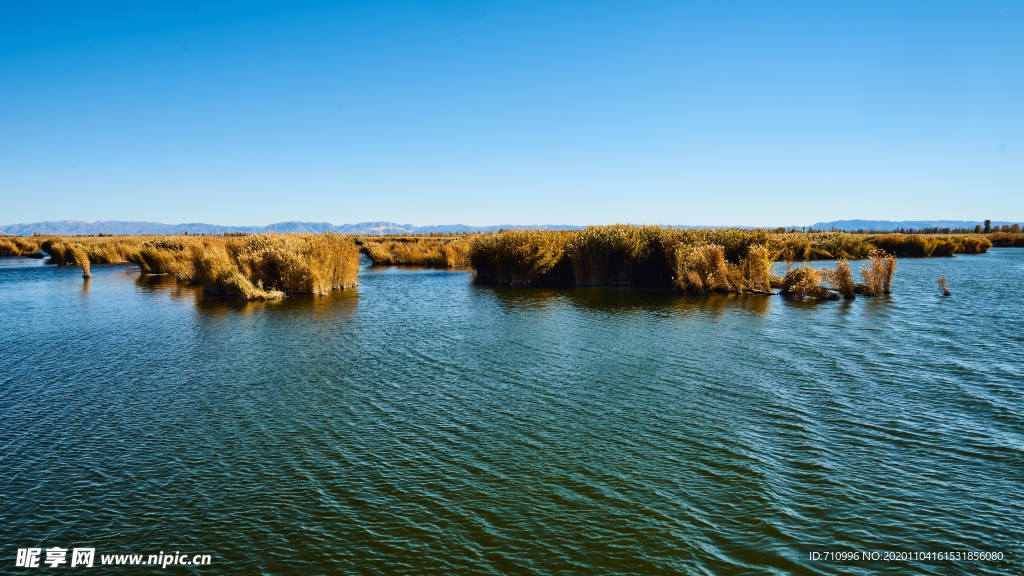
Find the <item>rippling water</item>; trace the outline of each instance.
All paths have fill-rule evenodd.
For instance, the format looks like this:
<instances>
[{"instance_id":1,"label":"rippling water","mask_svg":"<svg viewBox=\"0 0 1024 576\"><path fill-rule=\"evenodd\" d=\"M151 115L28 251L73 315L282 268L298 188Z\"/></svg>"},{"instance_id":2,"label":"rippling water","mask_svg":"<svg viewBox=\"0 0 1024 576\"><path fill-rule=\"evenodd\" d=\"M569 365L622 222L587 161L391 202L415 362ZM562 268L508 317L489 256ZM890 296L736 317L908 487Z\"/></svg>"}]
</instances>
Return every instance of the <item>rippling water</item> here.
<instances>
[{"instance_id":1,"label":"rippling water","mask_svg":"<svg viewBox=\"0 0 1024 576\"><path fill-rule=\"evenodd\" d=\"M17 547L96 547L96 553L210 552L213 565L175 573L231 574L1019 574L1024 504L1024 305L1024 249L998 249L987 255L900 261L892 297L813 304L773 297L681 297L669 293L605 289L529 289L474 286L470 272L363 268L357 290L257 304L213 301L164 277L143 277L130 266L93 266L94 279L83 283L80 270L0 258L0 571L34 572L13 566ZM1018 550L1018 559L999 562L811 562L811 550ZM954 295L943 299L934 283L945 272Z\"/></svg>"}]
</instances>

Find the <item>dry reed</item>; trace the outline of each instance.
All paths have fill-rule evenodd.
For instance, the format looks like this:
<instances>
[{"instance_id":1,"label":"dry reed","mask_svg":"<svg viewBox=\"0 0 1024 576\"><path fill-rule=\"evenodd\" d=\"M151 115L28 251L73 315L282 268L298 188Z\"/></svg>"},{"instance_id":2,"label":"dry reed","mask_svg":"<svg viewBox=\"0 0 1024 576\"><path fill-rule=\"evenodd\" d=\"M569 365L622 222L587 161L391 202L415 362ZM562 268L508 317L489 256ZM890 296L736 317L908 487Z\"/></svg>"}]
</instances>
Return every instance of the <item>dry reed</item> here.
<instances>
[{"instance_id":1,"label":"dry reed","mask_svg":"<svg viewBox=\"0 0 1024 576\"><path fill-rule=\"evenodd\" d=\"M767 292L771 290L771 271L774 260L768 248L762 244L754 244L748 247L748 253L744 265L746 269L746 279L748 289L756 291Z\"/></svg>"},{"instance_id":2,"label":"dry reed","mask_svg":"<svg viewBox=\"0 0 1024 576\"><path fill-rule=\"evenodd\" d=\"M570 261L564 257L565 246L571 233L563 231L510 230L501 232L481 234L474 238L470 254L470 261L479 281L508 284L572 284L573 272Z\"/></svg>"},{"instance_id":3,"label":"dry reed","mask_svg":"<svg viewBox=\"0 0 1024 576\"><path fill-rule=\"evenodd\" d=\"M359 251L366 255L374 265L399 265L452 268L469 266L469 254L472 240L467 236L452 238L435 238L389 241L363 240Z\"/></svg>"},{"instance_id":4,"label":"dry reed","mask_svg":"<svg viewBox=\"0 0 1024 576\"><path fill-rule=\"evenodd\" d=\"M571 261L575 285L582 286L616 285L621 286L641 286L664 285L671 282L672 272L666 251L673 247L674 234L670 230L656 226L639 226L615 225L590 227L570 234L565 247L565 253Z\"/></svg>"},{"instance_id":5,"label":"dry reed","mask_svg":"<svg viewBox=\"0 0 1024 576\"><path fill-rule=\"evenodd\" d=\"M811 296L831 291L850 297L852 281L847 260L885 253L886 257L874 258L862 271L863 285L854 285L853 291L869 294L888 293L897 256L922 257L984 252L996 241L1003 245L1018 241L1015 234L972 235L856 234L837 232L784 232L755 229L675 229L650 226L598 226L576 231L516 230L470 235L360 240L358 249L375 264L451 267L472 266L481 282L545 285L604 285L676 287L689 292L768 292L773 286ZM310 240L318 235L268 235L233 238L204 236L163 236L50 238L41 243L54 264L134 262L146 273L170 274L184 281L204 284L209 290L256 298L276 297L278 293L322 293L335 288L354 284L358 268L356 248L351 239ZM795 272L793 261L837 259L836 270L818 270L814 279L808 271ZM34 239L0 238L0 254L37 249ZM787 263L785 278L770 276L772 262L781 257Z\"/></svg>"},{"instance_id":6,"label":"dry reed","mask_svg":"<svg viewBox=\"0 0 1024 576\"><path fill-rule=\"evenodd\" d=\"M818 270L805 265L794 269L787 273L783 280L781 293L787 295L798 297L804 297L816 299L828 299L834 297L827 287L823 286L822 282L826 280L826 275Z\"/></svg>"},{"instance_id":7,"label":"dry reed","mask_svg":"<svg viewBox=\"0 0 1024 576\"><path fill-rule=\"evenodd\" d=\"M948 287L944 274L940 274L937 281L938 286L940 290L944 296L950 296L951 292Z\"/></svg>"},{"instance_id":8,"label":"dry reed","mask_svg":"<svg viewBox=\"0 0 1024 576\"><path fill-rule=\"evenodd\" d=\"M889 294L891 290L891 285L897 264L896 257L880 249L872 251L869 255L870 259L868 263L861 268L862 286L862 293L869 296L877 296L883 294Z\"/></svg>"},{"instance_id":9,"label":"dry reed","mask_svg":"<svg viewBox=\"0 0 1024 576\"><path fill-rule=\"evenodd\" d=\"M28 238L15 237L0 238L0 256L28 256L39 250L39 246L35 241Z\"/></svg>"},{"instance_id":10,"label":"dry reed","mask_svg":"<svg viewBox=\"0 0 1024 576\"><path fill-rule=\"evenodd\" d=\"M823 275L823 280L828 283L841 295L845 298L854 298L856 293L856 286L853 279L851 269L848 261L844 259L839 259L836 264L836 269L832 270L827 269L821 271Z\"/></svg>"},{"instance_id":11,"label":"dry reed","mask_svg":"<svg viewBox=\"0 0 1024 576\"><path fill-rule=\"evenodd\" d=\"M1012 232L1001 232L989 234L985 239L990 242L990 246L1007 247L1024 247L1024 234L1010 231Z\"/></svg>"},{"instance_id":12,"label":"dry reed","mask_svg":"<svg viewBox=\"0 0 1024 576\"><path fill-rule=\"evenodd\" d=\"M735 278L725 257L724 247L712 244L708 244L700 246L688 246L680 247L677 254L676 285L686 292L703 295L714 292L729 292L736 291L742 287L736 285Z\"/></svg>"},{"instance_id":13,"label":"dry reed","mask_svg":"<svg viewBox=\"0 0 1024 576\"><path fill-rule=\"evenodd\" d=\"M193 236L150 236L101 238L47 239L42 247L51 257L51 262L60 265L78 264L88 272L89 263L133 262L145 273L174 275L178 280L203 286L205 291L214 294L232 295L248 300L263 300L280 298L287 294L325 294L331 290L356 285L358 272L358 251L351 239L335 234L276 234L272 233L235 237Z\"/></svg>"}]
</instances>

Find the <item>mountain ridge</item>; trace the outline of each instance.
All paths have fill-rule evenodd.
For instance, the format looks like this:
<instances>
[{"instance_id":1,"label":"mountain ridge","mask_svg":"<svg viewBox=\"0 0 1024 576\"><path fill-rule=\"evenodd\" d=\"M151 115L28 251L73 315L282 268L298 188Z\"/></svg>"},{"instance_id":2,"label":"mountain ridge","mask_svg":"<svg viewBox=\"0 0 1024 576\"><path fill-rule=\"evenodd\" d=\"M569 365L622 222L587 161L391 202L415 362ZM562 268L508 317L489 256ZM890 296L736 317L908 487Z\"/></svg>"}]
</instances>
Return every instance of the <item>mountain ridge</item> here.
<instances>
[{"instance_id":1,"label":"mountain ridge","mask_svg":"<svg viewBox=\"0 0 1024 576\"><path fill-rule=\"evenodd\" d=\"M326 232L367 235L488 232L503 229L541 229L574 230L587 226L546 224L538 225L517 225L471 226L460 224L418 226L385 221L376 221L336 225L326 222L285 221L263 226L231 226L201 223L164 224L157 222L135 221L100 221L92 222L64 220L12 224L0 227L0 235L14 236L47 235L90 235L101 234L124 235L147 234L159 235L188 234L220 234L236 232L251 233L279 232L317 233ZM818 230L868 230L887 231L903 229L945 228L972 228L984 222L976 221L937 220L903 221L870 220L839 220L830 222L819 222L809 227ZM728 228L733 226L671 225L677 228ZM1011 221L993 221L992 226L1013 225ZM738 228L760 228L756 226L734 226ZM785 226L788 230L794 226Z\"/></svg>"}]
</instances>

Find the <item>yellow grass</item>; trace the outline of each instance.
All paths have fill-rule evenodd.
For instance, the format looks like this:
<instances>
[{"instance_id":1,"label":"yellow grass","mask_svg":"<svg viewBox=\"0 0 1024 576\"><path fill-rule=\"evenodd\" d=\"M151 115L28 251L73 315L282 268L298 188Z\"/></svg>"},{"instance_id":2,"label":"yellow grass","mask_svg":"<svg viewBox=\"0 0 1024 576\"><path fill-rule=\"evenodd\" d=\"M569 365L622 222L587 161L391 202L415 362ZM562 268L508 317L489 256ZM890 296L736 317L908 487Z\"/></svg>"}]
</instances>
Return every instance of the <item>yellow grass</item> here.
<instances>
[{"instance_id":1,"label":"yellow grass","mask_svg":"<svg viewBox=\"0 0 1024 576\"><path fill-rule=\"evenodd\" d=\"M667 252L675 249L673 231L655 226L638 226L616 225L592 227L568 234L568 241L565 246L565 254L571 262L575 286L594 286L609 285L630 286L635 285L646 286L671 283L673 272Z\"/></svg>"},{"instance_id":2,"label":"yellow grass","mask_svg":"<svg viewBox=\"0 0 1024 576\"><path fill-rule=\"evenodd\" d=\"M32 239L19 237L4 237L0 239L0 256L26 256L33 253L39 249L39 245Z\"/></svg>"},{"instance_id":3,"label":"yellow grass","mask_svg":"<svg viewBox=\"0 0 1024 576\"><path fill-rule=\"evenodd\" d=\"M870 296L876 296L890 293L892 280L897 264L896 256L887 253L883 250L878 249L870 253L870 260L861 267L861 274L864 294Z\"/></svg>"},{"instance_id":4,"label":"yellow grass","mask_svg":"<svg viewBox=\"0 0 1024 576\"><path fill-rule=\"evenodd\" d=\"M804 265L793 269L787 273L783 280L781 293L798 297L805 297L819 299L828 299L832 294L822 283L827 277L822 271Z\"/></svg>"},{"instance_id":5,"label":"yellow grass","mask_svg":"<svg viewBox=\"0 0 1024 576\"><path fill-rule=\"evenodd\" d=\"M469 266L469 256L471 241L469 235L451 238L424 238L393 240L363 240L359 251L366 255L374 265L400 265L455 268Z\"/></svg>"},{"instance_id":6,"label":"yellow grass","mask_svg":"<svg viewBox=\"0 0 1024 576\"><path fill-rule=\"evenodd\" d=\"M752 290L763 291L770 291L770 273L774 260L768 248L762 244L753 244L748 247L748 252L746 262L746 275L747 287Z\"/></svg>"},{"instance_id":7,"label":"yellow grass","mask_svg":"<svg viewBox=\"0 0 1024 576\"><path fill-rule=\"evenodd\" d=\"M1012 227L1010 232L1001 232L989 234L986 239L993 245L1003 247L1024 247L1024 234L1019 233L1019 226L1017 231L1012 231Z\"/></svg>"},{"instance_id":8,"label":"yellow grass","mask_svg":"<svg viewBox=\"0 0 1024 576\"><path fill-rule=\"evenodd\" d=\"M134 262L144 273L171 274L181 281L202 285L208 293L236 296L248 300L261 300L281 298L287 294L325 294L332 290L356 285L358 272L358 251L352 239L335 234L275 234L271 233L236 237L196 236L162 236L52 238L43 241L43 248L50 256L53 263L61 265L79 265L87 275L90 263Z\"/></svg>"},{"instance_id":9,"label":"yellow grass","mask_svg":"<svg viewBox=\"0 0 1024 576\"><path fill-rule=\"evenodd\" d=\"M565 256L565 248L571 233L566 231L512 230L496 233L487 233L475 236L470 252L470 264L476 270L478 279L484 282L515 284L572 284L573 274L570 261Z\"/></svg>"},{"instance_id":10,"label":"yellow grass","mask_svg":"<svg viewBox=\"0 0 1024 576\"><path fill-rule=\"evenodd\" d=\"M742 288L735 281L735 275L730 269L730 264L725 260L724 246L711 244L696 246L681 246L677 252L677 286L687 292L703 295L714 292L728 292L737 291Z\"/></svg>"},{"instance_id":11,"label":"yellow grass","mask_svg":"<svg viewBox=\"0 0 1024 576\"><path fill-rule=\"evenodd\" d=\"M854 298L856 293L856 286L853 279L851 269L848 261L844 259L839 259L835 270L828 270L824 271L824 279L827 283L831 284L834 289L845 298Z\"/></svg>"},{"instance_id":12,"label":"yellow grass","mask_svg":"<svg viewBox=\"0 0 1024 576\"><path fill-rule=\"evenodd\" d=\"M512 230L495 233L406 237L343 237L335 235L273 234L230 237L192 236L60 237L44 239L40 245L55 264L84 266L103 263L134 262L144 273L172 275L183 281L202 284L208 291L262 299L302 293L319 294L356 283L359 250L375 264L450 267L473 266L481 282L545 285L674 287L691 293L734 292L766 293L774 286L806 296L861 293L880 294L889 292L897 256L921 257L984 253L993 245L1013 245L1024 235L1009 233L949 235L810 233L739 229L673 229L654 226L595 226L576 231ZM35 238L0 238L0 255L30 252L39 247ZM811 272L794 267L794 262L823 259L837 260L836 269ZM854 285L847 259L865 258L877 256L861 268L863 285ZM781 259L787 262L786 278L771 277L772 262Z\"/></svg>"}]
</instances>

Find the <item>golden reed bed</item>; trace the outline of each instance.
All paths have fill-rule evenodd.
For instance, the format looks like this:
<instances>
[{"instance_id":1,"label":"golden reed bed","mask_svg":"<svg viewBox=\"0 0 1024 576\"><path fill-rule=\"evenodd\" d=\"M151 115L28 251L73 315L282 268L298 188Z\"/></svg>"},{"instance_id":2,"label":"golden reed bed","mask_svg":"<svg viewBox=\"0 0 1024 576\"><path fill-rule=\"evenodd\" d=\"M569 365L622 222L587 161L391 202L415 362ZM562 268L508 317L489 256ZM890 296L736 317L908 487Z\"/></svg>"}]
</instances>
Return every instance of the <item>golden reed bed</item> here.
<instances>
[{"instance_id":1,"label":"golden reed bed","mask_svg":"<svg viewBox=\"0 0 1024 576\"><path fill-rule=\"evenodd\" d=\"M982 235L866 235L835 232L815 233L782 233L763 230L729 229L669 229L653 226L613 226L591 227L580 231L545 231L519 230L475 236L470 260L481 282L544 285L674 287L688 293L770 293L770 288L781 288L781 293L814 298L852 297L856 294L873 295L889 293L898 257L952 256L957 253L983 253L993 244ZM793 268L794 261L836 260L836 269ZM868 259L860 271L861 283L854 283L849 259ZM773 278L770 273L776 260L789 262L785 278Z\"/></svg>"},{"instance_id":2,"label":"golden reed bed","mask_svg":"<svg viewBox=\"0 0 1024 576\"><path fill-rule=\"evenodd\" d=\"M278 299L288 294L325 294L332 290L356 285L359 265L358 250L352 239L336 234L259 234L238 237L196 236L139 236L50 238L40 242L40 248L50 255L52 262L61 265L80 265L87 277L90 264L128 262L137 264L144 274L170 274L182 281L203 286L208 293L236 296L248 300Z\"/></svg>"},{"instance_id":3,"label":"golden reed bed","mask_svg":"<svg viewBox=\"0 0 1024 576\"><path fill-rule=\"evenodd\" d=\"M655 226L613 225L573 231L537 230L511 230L492 233L429 237L348 237L335 234L262 234L235 236L128 236L0 238L0 255L48 254L54 264L81 266L87 276L92 264L133 262L146 274L170 274L185 282L202 285L207 292L249 299L274 299L290 294L320 294L357 284L359 252L366 255L374 264L474 268L479 282L530 285L672 287L688 293L769 293L776 287L781 293L812 298L831 298L888 293L898 257L930 257L983 253L993 246L1024 246L1024 234L1007 233L947 235L883 234L870 235L835 232L805 233L739 229L672 229ZM814 269L793 264L813 260L836 260L835 269ZM867 259L860 272L860 283L855 283L848 260ZM788 262L784 278L770 275L776 261Z\"/></svg>"}]
</instances>

